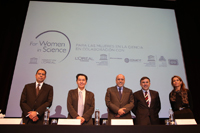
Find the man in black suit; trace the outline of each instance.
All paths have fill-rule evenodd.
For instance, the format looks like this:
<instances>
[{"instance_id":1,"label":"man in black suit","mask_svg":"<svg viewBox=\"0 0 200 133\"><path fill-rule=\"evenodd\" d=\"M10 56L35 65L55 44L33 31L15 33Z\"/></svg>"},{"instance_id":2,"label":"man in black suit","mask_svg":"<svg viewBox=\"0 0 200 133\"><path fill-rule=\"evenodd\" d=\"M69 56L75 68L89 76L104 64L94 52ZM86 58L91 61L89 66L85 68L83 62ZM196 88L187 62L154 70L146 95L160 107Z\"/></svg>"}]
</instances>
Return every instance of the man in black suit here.
<instances>
[{"instance_id":1,"label":"man in black suit","mask_svg":"<svg viewBox=\"0 0 200 133\"><path fill-rule=\"evenodd\" d=\"M94 94L91 92L85 89L85 86L87 83L88 78L87 77L85 74L77 74L76 78L76 82L78 86L78 88L70 90L68 93L67 104L67 108L69 113L68 114L68 118L71 119L80 119L82 125L93 125L92 115L94 112L95 102L94 98Z\"/></svg>"},{"instance_id":2,"label":"man in black suit","mask_svg":"<svg viewBox=\"0 0 200 133\"><path fill-rule=\"evenodd\" d=\"M20 106L22 110L22 115L23 123L28 124L43 124L44 114L46 107L50 107L52 103L53 97L53 88L52 86L45 83L44 82L44 81L46 77L46 71L43 69L38 69L35 76L36 80L36 82L28 84L26 84L21 95Z\"/></svg>"},{"instance_id":3,"label":"man in black suit","mask_svg":"<svg viewBox=\"0 0 200 133\"><path fill-rule=\"evenodd\" d=\"M159 118L158 114L161 108L159 95L157 91L154 91L149 89L150 85L150 79L147 77L142 77L140 81L140 86L141 84L142 89L138 91L133 94L134 98L134 107L132 110L133 112L136 116L136 120L135 124L138 125L154 125L159 124Z\"/></svg>"}]
</instances>

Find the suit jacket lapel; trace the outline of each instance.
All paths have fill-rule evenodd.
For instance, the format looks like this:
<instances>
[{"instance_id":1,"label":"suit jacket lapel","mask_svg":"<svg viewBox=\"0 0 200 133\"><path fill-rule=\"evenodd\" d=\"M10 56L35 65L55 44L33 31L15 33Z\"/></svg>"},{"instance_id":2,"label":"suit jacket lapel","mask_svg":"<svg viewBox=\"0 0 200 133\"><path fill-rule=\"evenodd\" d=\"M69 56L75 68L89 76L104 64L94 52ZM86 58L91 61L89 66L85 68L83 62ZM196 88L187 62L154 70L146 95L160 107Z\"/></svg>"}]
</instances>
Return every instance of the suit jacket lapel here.
<instances>
[{"instance_id":1,"label":"suit jacket lapel","mask_svg":"<svg viewBox=\"0 0 200 133\"><path fill-rule=\"evenodd\" d=\"M115 86L115 90L114 90L119 101L120 101L119 90L118 92L117 86Z\"/></svg>"},{"instance_id":2,"label":"suit jacket lapel","mask_svg":"<svg viewBox=\"0 0 200 133\"><path fill-rule=\"evenodd\" d=\"M85 113L87 100L88 100L88 91L85 90L85 101L83 115Z\"/></svg>"},{"instance_id":3,"label":"suit jacket lapel","mask_svg":"<svg viewBox=\"0 0 200 133\"><path fill-rule=\"evenodd\" d=\"M123 87L122 97L121 98L122 101L123 101L123 99L126 96L126 92L128 91L126 89L125 87ZM118 92L118 93L120 93ZM118 95L120 95L118 94Z\"/></svg>"},{"instance_id":4,"label":"suit jacket lapel","mask_svg":"<svg viewBox=\"0 0 200 133\"><path fill-rule=\"evenodd\" d=\"M150 90L149 90L151 98L150 107L151 109L152 105L151 107L153 96L154 98L154 93Z\"/></svg>"},{"instance_id":5,"label":"suit jacket lapel","mask_svg":"<svg viewBox=\"0 0 200 133\"><path fill-rule=\"evenodd\" d=\"M78 88L77 88L74 95L78 102Z\"/></svg>"},{"instance_id":6,"label":"suit jacket lapel","mask_svg":"<svg viewBox=\"0 0 200 133\"><path fill-rule=\"evenodd\" d=\"M33 83L31 87L34 100L37 100L38 95L37 97L36 95L36 83ZM33 107L33 109L35 109L35 105L37 104L34 104Z\"/></svg>"},{"instance_id":7,"label":"suit jacket lapel","mask_svg":"<svg viewBox=\"0 0 200 133\"><path fill-rule=\"evenodd\" d=\"M33 83L31 88L32 90L33 97L36 98L36 83Z\"/></svg>"},{"instance_id":8,"label":"suit jacket lapel","mask_svg":"<svg viewBox=\"0 0 200 133\"><path fill-rule=\"evenodd\" d=\"M74 103L76 103L75 108L75 109L78 113L78 88L74 91L73 97L74 96L77 101L77 102Z\"/></svg>"}]
</instances>

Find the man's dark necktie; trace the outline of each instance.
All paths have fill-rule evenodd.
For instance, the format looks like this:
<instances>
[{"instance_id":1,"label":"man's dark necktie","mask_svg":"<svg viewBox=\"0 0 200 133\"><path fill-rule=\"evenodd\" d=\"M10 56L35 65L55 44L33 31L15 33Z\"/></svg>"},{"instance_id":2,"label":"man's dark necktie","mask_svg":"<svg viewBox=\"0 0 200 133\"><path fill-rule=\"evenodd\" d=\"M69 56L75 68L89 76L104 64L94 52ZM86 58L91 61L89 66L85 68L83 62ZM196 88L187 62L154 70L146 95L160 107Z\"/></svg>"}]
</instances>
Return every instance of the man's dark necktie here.
<instances>
[{"instance_id":1,"label":"man's dark necktie","mask_svg":"<svg viewBox=\"0 0 200 133\"><path fill-rule=\"evenodd\" d=\"M122 95L121 91L121 87L119 87L119 94L121 100Z\"/></svg>"},{"instance_id":2,"label":"man's dark necktie","mask_svg":"<svg viewBox=\"0 0 200 133\"><path fill-rule=\"evenodd\" d=\"M39 88L40 84L39 83L36 89L36 96L38 96L39 92Z\"/></svg>"}]
</instances>

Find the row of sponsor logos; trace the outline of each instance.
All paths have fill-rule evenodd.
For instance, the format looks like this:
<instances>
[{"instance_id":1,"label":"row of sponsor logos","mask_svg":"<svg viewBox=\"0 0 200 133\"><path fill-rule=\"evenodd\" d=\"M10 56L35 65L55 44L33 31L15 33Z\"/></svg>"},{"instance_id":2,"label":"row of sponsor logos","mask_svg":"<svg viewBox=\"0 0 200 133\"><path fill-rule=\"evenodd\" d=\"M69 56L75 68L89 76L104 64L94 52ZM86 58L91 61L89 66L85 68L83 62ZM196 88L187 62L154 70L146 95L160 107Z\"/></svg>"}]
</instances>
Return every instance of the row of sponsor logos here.
<instances>
[{"instance_id":1,"label":"row of sponsor logos","mask_svg":"<svg viewBox=\"0 0 200 133\"><path fill-rule=\"evenodd\" d=\"M75 60L82 62L98 61L97 62L97 64L100 65L108 65L108 61L111 60L122 60L126 63L130 63L133 62L138 63L142 63L142 60L143 59L135 58L129 58L113 57L108 57L107 54L101 54L99 58L96 61L93 57L89 57L79 56L75 57ZM149 55L143 62L147 66L155 66L155 63L158 62L163 63L159 66L165 66L167 65L167 61L164 56L160 56L158 59L153 55ZM30 59L29 65L30 64L40 64L38 63L45 64L55 64L57 63L55 59L41 59L39 62L39 59L35 57L31 58ZM168 64L171 65L178 65L178 59L168 59Z\"/></svg>"},{"instance_id":2,"label":"row of sponsor logos","mask_svg":"<svg viewBox=\"0 0 200 133\"><path fill-rule=\"evenodd\" d=\"M140 63L142 62L142 59L131 58L127 58L113 57L107 58L107 55L105 54L101 54L100 57L99 61L106 62L108 60L124 60L125 63L135 62ZM78 56L80 57L75 57L75 60L80 60L78 61L85 62L93 61L95 60L91 57L86 57ZM157 60L155 59L155 56L151 55L149 55L147 60L145 60L145 64L152 64L154 65ZM167 61L164 56L160 56L160 59L159 57L158 61L162 63L163 64L159 66L166 66L166 63ZM178 65L178 59L168 59L169 66L170 65Z\"/></svg>"}]
</instances>

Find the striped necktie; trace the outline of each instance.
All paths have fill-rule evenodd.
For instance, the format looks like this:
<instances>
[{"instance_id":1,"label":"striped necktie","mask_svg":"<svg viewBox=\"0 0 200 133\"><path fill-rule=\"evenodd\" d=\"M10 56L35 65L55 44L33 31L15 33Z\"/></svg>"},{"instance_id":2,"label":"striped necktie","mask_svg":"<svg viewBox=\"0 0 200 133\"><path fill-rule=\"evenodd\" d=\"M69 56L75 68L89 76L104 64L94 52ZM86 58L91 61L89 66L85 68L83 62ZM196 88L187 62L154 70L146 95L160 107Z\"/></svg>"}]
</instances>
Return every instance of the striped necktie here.
<instances>
[{"instance_id":1,"label":"striped necktie","mask_svg":"<svg viewBox=\"0 0 200 133\"><path fill-rule=\"evenodd\" d=\"M145 100L149 108L149 103L148 94L146 90L145 93Z\"/></svg>"}]
</instances>

